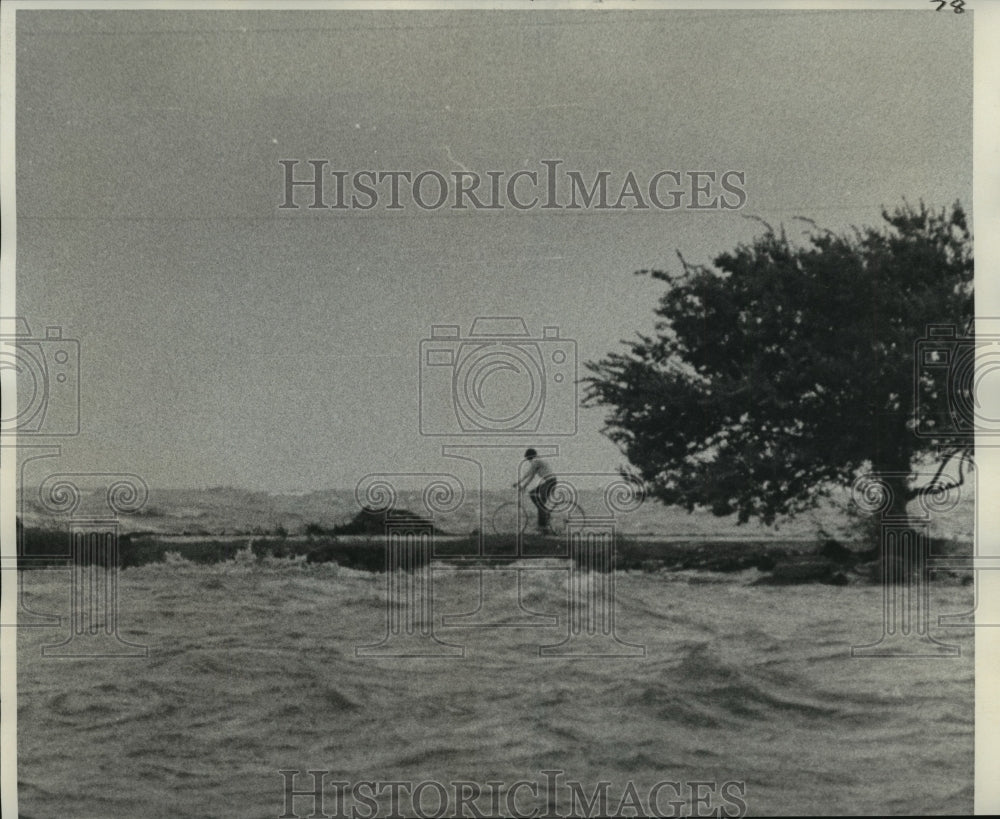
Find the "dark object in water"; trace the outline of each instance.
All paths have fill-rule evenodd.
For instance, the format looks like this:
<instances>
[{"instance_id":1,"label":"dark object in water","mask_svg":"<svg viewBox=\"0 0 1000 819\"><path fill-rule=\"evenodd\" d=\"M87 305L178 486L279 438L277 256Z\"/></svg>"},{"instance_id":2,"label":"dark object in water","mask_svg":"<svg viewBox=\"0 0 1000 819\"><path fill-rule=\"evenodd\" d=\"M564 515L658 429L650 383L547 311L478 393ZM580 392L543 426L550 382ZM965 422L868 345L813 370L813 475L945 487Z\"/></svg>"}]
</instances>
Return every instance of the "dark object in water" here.
<instances>
[{"instance_id":1,"label":"dark object in water","mask_svg":"<svg viewBox=\"0 0 1000 819\"><path fill-rule=\"evenodd\" d=\"M332 531L333 535L380 535L385 534L387 524L407 522L412 524L416 527L425 527L436 534L445 534L434 526L433 522L407 510L394 510L382 511L370 508L365 506L350 522L334 527Z\"/></svg>"},{"instance_id":2,"label":"dark object in water","mask_svg":"<svg viewBox=\"0 0 1000 819\"><path fill-rule=\"evenodd\" d=\"M377 540L370 543L352 543L348 544L335 542L325 543L313 549L306 554L306 562L311 563L321 563L334 562L344 567L372 572L382 572L386 570L386 552L383 541ZM419 549L407 552L408 564L392 567L407 570L412 570L426 565L429 559L429 550Z\"/></svg>"}]
</instances>

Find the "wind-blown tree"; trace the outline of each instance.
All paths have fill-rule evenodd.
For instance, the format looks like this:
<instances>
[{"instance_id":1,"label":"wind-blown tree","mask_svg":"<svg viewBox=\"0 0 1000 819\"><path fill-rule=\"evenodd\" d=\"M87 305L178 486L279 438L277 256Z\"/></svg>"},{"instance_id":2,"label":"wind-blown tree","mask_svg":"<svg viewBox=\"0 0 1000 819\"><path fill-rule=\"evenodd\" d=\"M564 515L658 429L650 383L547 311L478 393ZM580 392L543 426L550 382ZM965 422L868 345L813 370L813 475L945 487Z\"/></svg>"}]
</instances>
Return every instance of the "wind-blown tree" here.
<instances>
[{"instance_id":1,"label":"wind-blown tree","mask_svg":"<svg viewBox=\"0 0 1000 819\"><path fill-rule=\"evenodd\" d=\"M973 240L961 205L935 212L921 204L882 212L882 226L836 233L811 226L805 238L797 243L769 226L757 239L717 256L712 267L688 263L678 252L679 271L642 270L668 286L656 310L656 331L587 366L585 405L610 407L604 433L618 445L653 495L670 506L707 507L718 516L736 513L741 523L753 518L766 522L812 507L834 485L849 485L862 469L878 474L892 489L894 513L905 514L906 503L928 487L912 485L917 464L937 463L937 486L962 482L973 434L949 412L947 389L955 389L943 356L916 362L915 347L931 325L955 324L957 336L942 343L970 351L962 336L973 315ZM942 477L949 460L958 459L958 479Z\"/></svg>"}]
</instances>

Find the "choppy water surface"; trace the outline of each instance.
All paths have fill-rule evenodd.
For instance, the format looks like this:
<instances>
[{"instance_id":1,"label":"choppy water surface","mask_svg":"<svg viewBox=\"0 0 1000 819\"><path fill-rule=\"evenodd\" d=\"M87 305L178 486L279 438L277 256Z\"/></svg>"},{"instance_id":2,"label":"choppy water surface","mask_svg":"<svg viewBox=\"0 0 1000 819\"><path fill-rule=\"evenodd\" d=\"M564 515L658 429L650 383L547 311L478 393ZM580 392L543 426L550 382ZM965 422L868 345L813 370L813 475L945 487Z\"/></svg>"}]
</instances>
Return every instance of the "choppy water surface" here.
<instances>
[{"instance_id":1,"label":"choppy water surface","mask_svg":"<svg viewBox=\"0 0 1000 819\"><path fill-rule=\"evenodd\" d=\"M40 657L40 645L62 640L63 629L22 629L19 638L19 772L22 817L276 817L284 811L282 769L320 769L341 780L543 781L542 770L557 770L584 784L607 780L612 810L631 780L643 798L656 781L744 781L750 814L971 813L973 789L973 666L971 629L933 631L962 649L954 659L851 659L850 645L872 642L882 633L880 587L749 587L750 576L621 573L617 574L617 632L622 641L645 646L645 657L570 659L538 656L538 646L558 642L566 635L566 575L561 569L524 571L521 600L531 611L560 618L555 628L440 629L441 638L466 647L463 659L356 658L355 647L378 642L386 630L385 578L336 567L239 562L205 567L180 562L127 569L121 576L121 632L151 647L147 659L61 659ZM474 610L479 586L473 573L444 568L435 572L435 616ZM25 576L28 599L35 610L66 614L68 583L64 573L39 571ZM937 585L931 591L932 616L972 608L970 587ZM515 613L516 583L494 584L498 609ZM516 804L526 811L546 807L523 789ZM556 811L569 812L568 794L558 792ZM310 814L309 800L298 801L297 813Z\"/></svg>"}]
</instances>

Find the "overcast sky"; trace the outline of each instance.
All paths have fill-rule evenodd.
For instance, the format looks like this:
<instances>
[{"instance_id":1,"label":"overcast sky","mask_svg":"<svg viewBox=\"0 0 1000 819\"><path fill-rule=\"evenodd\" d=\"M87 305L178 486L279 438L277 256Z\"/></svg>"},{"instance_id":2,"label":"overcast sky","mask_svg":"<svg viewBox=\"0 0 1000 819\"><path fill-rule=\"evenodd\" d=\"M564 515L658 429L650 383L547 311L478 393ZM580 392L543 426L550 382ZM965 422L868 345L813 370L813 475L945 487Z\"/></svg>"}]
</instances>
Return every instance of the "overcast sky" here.
<instances>
[{"instance_id":1,"label":"overcast sky","mask_svg":"<svg viewBox=\"0 0 1000 819\"><path fill-rule=\"evenodd\" d=\"M881 206L922 199L938 208L959 199L971 210L972 16L905 12L587 12L22 12L17 17L18 308L37 337L54 324L81 342L81 436L63 442L66 470L136 471L153 486L231 485L278 491L353 486L365 472L434 470L444 439L420 435L420 344L435 323L468 327L475 316L522 316L534 339L549 325L576 342L579 365L619 348L619 340L651 329L658 287L634 270L677 265L675 251L703 263L761 230L750 214L797 231L799 214L832 228L877 222ZM283 210L282 159L325 159L333 170L542 171L542 159L559 159L588 178L601 169L619 182L631 170L643 182L659 170L737 170L745 173L746 206L740 210L420 210ZM614 469L623 459L600 432L604 410L581 411L576 436L514 436L511 444L557 444L573 471Z\"/></svg>"}]
</instances>

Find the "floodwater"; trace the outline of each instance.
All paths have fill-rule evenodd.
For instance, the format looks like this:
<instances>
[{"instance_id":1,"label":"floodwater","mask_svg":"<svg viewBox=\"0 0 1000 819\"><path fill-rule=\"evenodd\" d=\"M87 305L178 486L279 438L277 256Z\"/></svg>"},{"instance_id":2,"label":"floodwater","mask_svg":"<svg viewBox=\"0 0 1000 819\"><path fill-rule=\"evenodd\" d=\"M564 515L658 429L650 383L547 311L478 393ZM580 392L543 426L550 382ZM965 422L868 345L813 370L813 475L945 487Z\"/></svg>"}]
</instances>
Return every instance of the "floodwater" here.
<instances>
[{"instance_id":1,"label":"floodwater","mask_svg":"<svg viewBox=\"0 0 1000 819\"><path fill-rule=\"evenodd\" d=\"M539 814L582 815L578 795L606 794L604 813L683 815L712 811L763 815L971 813L973 805L973 629L932 628L933 637L958 647L960 655L948 658L851 657L851 646L875 642L883 632L881 587L871 586L752 587L753 575L618 572L609 605L623 656L540 656L539 649L567 638L568 568L545 564L477 572L438 565L433 572L433 620L436 639L458 647L436 657L358 657L356 648L381 642L388 628L386 576L300 562L242 559L205 567L179 561L127 569L119 575L120 635L149 647L148 657L46 657L40 647L65 640L69 626L19 629L18 754L20 814L27 817L279 817L287 810L283 770L327 770L327 781L416 782L479 783L479 815ZM37 612L68 614L69 581L65 571L25 573L25 600ZM931 618L972 608L972 587L938 583L930 590ZM335 804L332 786L323 807L328 815L387 816L392 812L388 787L369 800ZM495 627L469 627L469 621L440 618L476 610L481 584L488 605L479 614ZM437 814L437 788L423 788L423 815L457 815L454 804ZM295 814L308 817L316 806L311 796L298 796L291 805ZM306 774L291 781L296 790L310 789ZM650 790L663 781L658 801L649 807ZM691 804L692 782L707 802ZM405 797L397 815L415 815Z\"/></svg>"}]
</instances>

